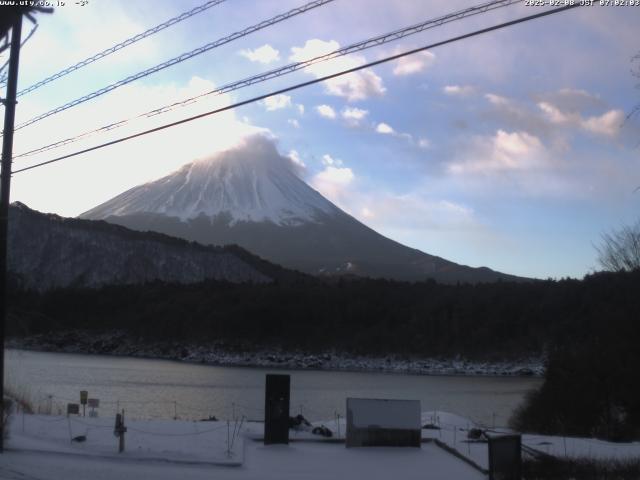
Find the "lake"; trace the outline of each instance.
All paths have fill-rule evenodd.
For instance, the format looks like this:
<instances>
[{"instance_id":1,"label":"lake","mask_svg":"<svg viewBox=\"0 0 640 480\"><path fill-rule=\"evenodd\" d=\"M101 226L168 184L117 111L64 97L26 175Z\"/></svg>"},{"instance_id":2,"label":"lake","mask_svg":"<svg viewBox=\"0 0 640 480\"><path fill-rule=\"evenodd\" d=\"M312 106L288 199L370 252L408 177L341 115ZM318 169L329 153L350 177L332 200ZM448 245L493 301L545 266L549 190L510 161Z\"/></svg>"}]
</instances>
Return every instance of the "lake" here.
<instances>
[{"instance_id":1,"label":"lake","mask_svg":"<svg viewBox=\"0 0 640 480\"><path fill-rule=\"evenodd\" d=\"M336 412L344 418L346 397L410 399L421 400L422 410L441 410L455 413L488 425L505 425L510 415L523 399L526 392L541 385L542 379L527 377L435 376L378 373L295 370L280 370L238 367L221 367L162 360L27 351L10 349L6 351L6 383L8 387L22 392L32 399L35 408L43 412L64 413L68 402L79 403L79 392L87 389L90 398L100 399L99 416L112 416L117 409L125 409L127 417L144 419L159 418L201 419L213 415L220 419L245 416L249 419L263 420L265 374L270 372L291 374L291 414L301 413L310 420L334 419Z\"/></svg>"}]
</instances>

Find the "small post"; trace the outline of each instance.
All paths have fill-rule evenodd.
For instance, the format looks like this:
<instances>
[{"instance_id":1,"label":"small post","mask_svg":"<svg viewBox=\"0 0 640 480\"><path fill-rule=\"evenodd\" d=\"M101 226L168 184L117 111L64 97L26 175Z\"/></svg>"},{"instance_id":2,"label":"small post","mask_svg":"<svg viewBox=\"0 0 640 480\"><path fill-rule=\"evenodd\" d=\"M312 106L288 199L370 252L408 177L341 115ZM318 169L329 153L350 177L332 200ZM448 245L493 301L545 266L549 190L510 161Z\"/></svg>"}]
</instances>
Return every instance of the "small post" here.
<instances>
[{"instance_id":1,"label":"small post","mask_svg":"<svg viewBox=\"0 0 640 480\"><path fill-rule=\"evenodd\" d=\"M172 402L174 403L174 420L177 420L177 403L176 401Z\"/></svg>"},{"instance_id":2,"label":"small post","mask_svg":"<svg viewBox=\"0 0 640 480\"><path fill-rule=\"evenodd\" d=\"M118 449L119 453L123 452L125 448L125 434L127 430L125 426L125 412L123 408L121 415L120 412L116 414L114 433L115 436L119 437L119 445Z\"/></svg>"},{"instance_id":3,"label":"small post","mask_svg":"<svg viewBox=\"0 0 640 480\"><path fill-rule=\"evenodd\" d=\"M88 401L88 391L82 390L84 391L80 391L80 402L83 408L83 417L85 417L87 401Z\"/></svg>"}]
</instances>

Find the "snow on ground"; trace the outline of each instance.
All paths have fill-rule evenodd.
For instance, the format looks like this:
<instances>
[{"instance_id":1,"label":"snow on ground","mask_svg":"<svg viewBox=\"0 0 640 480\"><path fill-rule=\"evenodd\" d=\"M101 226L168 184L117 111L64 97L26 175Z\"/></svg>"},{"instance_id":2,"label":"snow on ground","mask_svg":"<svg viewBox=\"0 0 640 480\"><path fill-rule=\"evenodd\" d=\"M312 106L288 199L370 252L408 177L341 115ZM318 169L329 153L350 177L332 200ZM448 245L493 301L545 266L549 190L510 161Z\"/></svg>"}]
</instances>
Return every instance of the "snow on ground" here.
<instances>
[{"instance_id":1,"label":"snow on ground","mask_svg":"<svg viewBox=\"0 0 640 480\"><path fill-rule=\"evenodd\" d=\"M451 479L464 480L487 479L484 474L432 442L423 443L421 448L344 448L346 421L343 417L321 422L314 422L314 426L324 425L333 431L333 438L315 436L307 429L290 432L291 445L263 446L262 439L264 425L260 422L201 422L173 420L127 420L126 451L118 455L112 419L19 414L13 416L7 450L0 458L0 479L52 480L73 478L99 480L141 478L195 480L207 478L232 479L330 479L350 478L385 479L396 476L406 479ZM422 424L440 427L422 430L423 439L437 440L454 449L481 469L488 469L488 446L486 442L467 440L468 429L483 427L462 416L440 411L430 411L421 413ZM522 439L525 446L561 457L566 456L575 457L622 458L640 455L640 442L621 444L589 439L524 434ZM86 435L86 442L70 443L70 436ZM511 433L506 429L486 429L490 434Z\"/></svg>"},{"instance_id":2,"label":"snow on ground","mask_svg":"<svg viewBox=\"0 0 640 480\"><path fill-rule=\"evenodd\" d=\"M260 440L263 427L262 423L245 423L242 428L242 435L236 439L231 460L227 455L227 422L147 421L127 421L126 453L116 454L117 441L113 434L113 425L107 419L81 418L29 415L22 416L14 416L6 452L0 458L0 479L61 480L76 479L107 480L141 478L194 480L215 478L220 479L272 479L285 480L363 478L372 480L394 478L432 480L478 480L486 478L483 474L431 443L423 444L421 448L345 448L344 444L333 441L309 441L318 437L306 432L292 432L290 445L264 446ZM69 424L73 435L87 435L86 443L69 443Z\"/></svg>"},{"instance_id":3,"label":"snow on ground","mask_svg":"<svg viewBox=\"0 0 640 480\"><path fill-rule=\"evenodd\" d=\"M143 479L152 478L156 480L208 480L214 478L220 480L306 480L345 479L364 478L371 480L398 478L405 480L485 480L486 476L432 444L424 444L421 449L405 448L369 448L347 449L341 444L303 443L293 443L289 445L265 446L256 442L247 442L244 465L240 467L193 465L148 461L140 462L117 459L96 459L11 451L3 454L0 466L0 478L15 480L58 480L81 479L102 480Z\"/></svg>"},{"instance_id":4,"label":"snow on ground","mask_svg":"<svg viewBox=\"0 0 640 480\"><path fill-rule=\"evenodd\" d=\"M483 441L469 441L467 435L470 428L479 428L486 431L491 435L515 433L505 428L488 428L453 413L434 412L422 412L423 425L428 424L439 426L439 429L423 429L422 437L437 439L448 445L483 469L488 469L488 444ZM640 442L624 443L617 443L604 441L591 438L581 438L544 435L522 434L522 441L523 446L559 457L579 458L622 459L631 457L640 458Z\"/></svg>"},{"instance_id":5,"label":"snow on ground","mask_svg":"<svg viewBox=\"0 0 640 480\"><path fill-rule=\"evenodd\" d=\"M125 436L125 452L117 454L118 439L114 435L114 418L94 418L71 416L24 415L18 414L13 417L8 445L10 449L21 451L36 451L110 458L149 459L218 464L241 464L243 460L242 438L238 433L234 434L240 425L231 422L228 429L226 422L198 422L163 420L142 421L138 420L124 420L128 430ZM71 442L71 438L84 435L87 439L82 442ZM231 448L227 448L228 437Z\"/></svg>"}]
</instances>

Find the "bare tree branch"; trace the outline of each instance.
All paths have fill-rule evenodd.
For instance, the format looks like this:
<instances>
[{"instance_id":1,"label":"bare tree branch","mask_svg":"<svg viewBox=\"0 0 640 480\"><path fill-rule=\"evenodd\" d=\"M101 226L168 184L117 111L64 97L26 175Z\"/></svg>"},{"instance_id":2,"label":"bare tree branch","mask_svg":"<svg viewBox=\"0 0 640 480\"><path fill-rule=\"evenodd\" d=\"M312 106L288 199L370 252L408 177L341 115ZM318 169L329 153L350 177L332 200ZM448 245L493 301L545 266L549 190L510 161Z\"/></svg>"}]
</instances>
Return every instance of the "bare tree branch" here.
<instances>
[{"instance_id":1,"label":"bare tree branch","mask_svg":"<svg viewBox=\"0 0 640 480\"><path fill-rule=\"evenodd\" d=\"M603 234L602 239L602 244L595 249L598 251L598 261L604 270L615 271L631 271L636 269L640 269L640 220L631 226L627 226L609 233Z\"/></svg>"}]
</instances>

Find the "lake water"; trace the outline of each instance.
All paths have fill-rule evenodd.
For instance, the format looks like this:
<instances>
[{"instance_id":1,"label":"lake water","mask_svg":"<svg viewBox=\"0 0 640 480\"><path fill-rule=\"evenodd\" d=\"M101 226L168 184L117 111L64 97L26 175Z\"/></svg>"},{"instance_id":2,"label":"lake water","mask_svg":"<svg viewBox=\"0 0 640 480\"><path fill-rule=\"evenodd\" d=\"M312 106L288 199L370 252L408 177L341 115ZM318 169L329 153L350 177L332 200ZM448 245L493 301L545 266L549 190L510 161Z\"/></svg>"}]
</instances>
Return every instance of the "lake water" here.
<instances>
[{"instance_id":1,"label":"lake water","mask_svg":"<svg viewBox=\"0 0 640 480\"><path fill-rule=\"evenodd\" d=\"M111 417L118 408L124 408L129 418L167 418L200 419L213 415L220 419L243 415L250 419L263 419L265 374L270 372L291 374L291 414L301 413L310 420L333 419L337 411L344 418L346 397L413 399L421 400L422 410L442 410L459 414L485 424L505 425L512 412L521 402L526 392L540 385L542 380L535 378L508 377L430 376L375 373L284 370L209 366L161 360L6 350L6 383L8 387L24 392L41 411L56 413L66 410L66 402L79 402L79 392L87 389L90 398L100 398L99 415Z\"/></svg>"}]
</instances>

